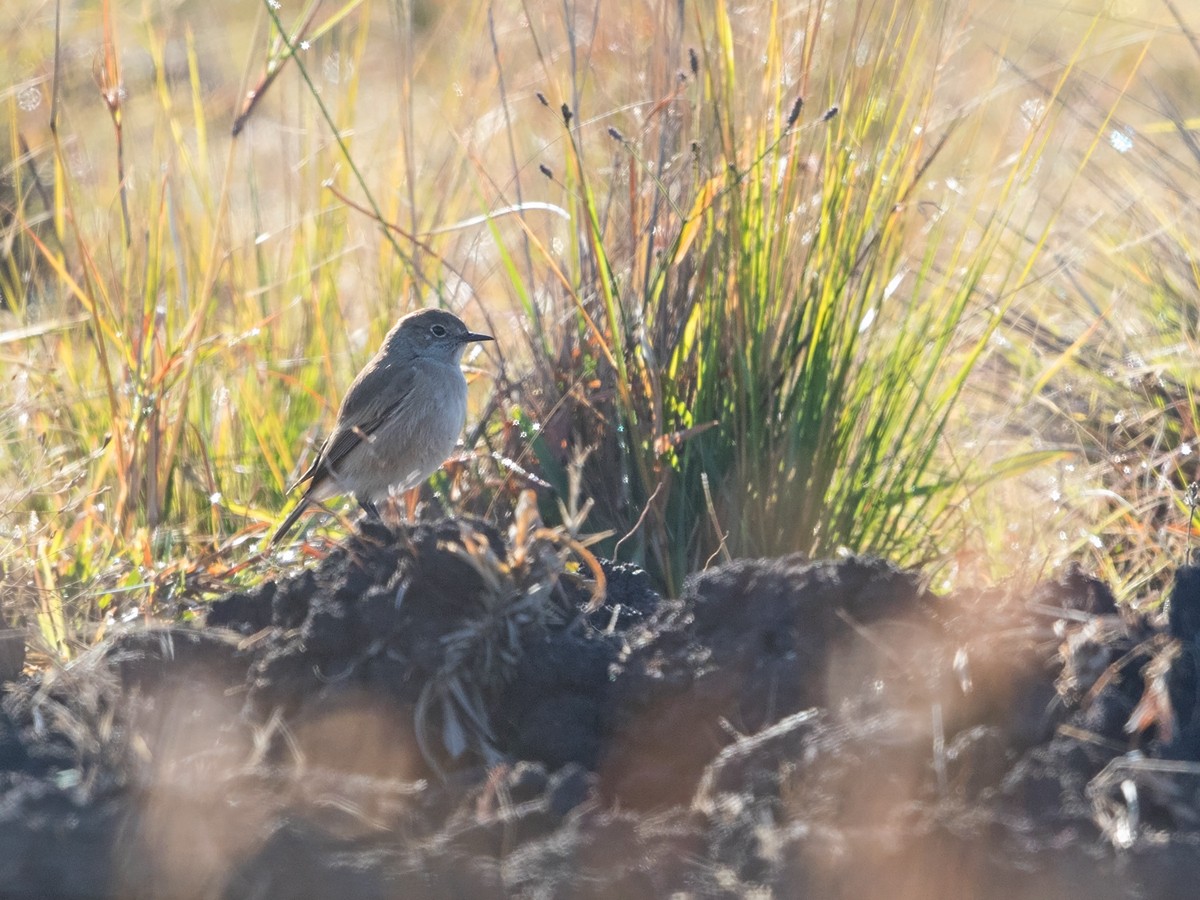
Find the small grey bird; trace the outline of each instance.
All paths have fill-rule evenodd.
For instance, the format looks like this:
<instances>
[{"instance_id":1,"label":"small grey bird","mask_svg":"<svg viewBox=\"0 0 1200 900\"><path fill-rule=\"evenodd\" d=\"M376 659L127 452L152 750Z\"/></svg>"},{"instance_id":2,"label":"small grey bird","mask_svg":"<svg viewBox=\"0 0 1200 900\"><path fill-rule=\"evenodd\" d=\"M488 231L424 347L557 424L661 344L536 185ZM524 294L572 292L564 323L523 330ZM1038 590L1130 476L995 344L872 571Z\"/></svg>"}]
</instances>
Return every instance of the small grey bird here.
<instances>
[{"instance_id":1,"label":"small grey bird","mask_svg":"<svg viewBox=\"0 0 1200 900\"><path fill-rule=\"evenodd\" d=\"M378 516L375 503L387 497L391 491L402 492L420 484L436 470L452 451L466 418L467 386L460 364L467 343L494 340L490 335L471 332L455 314L430 307L402 316L385 338L382 347L352 382L340 406L335 427L322 446L314 462L289 490L306 481L310 482L302 498L271 538L271 546L284 537L309 505L343 493L352 493L369 515Z\"/></svg>"}]
</instances>

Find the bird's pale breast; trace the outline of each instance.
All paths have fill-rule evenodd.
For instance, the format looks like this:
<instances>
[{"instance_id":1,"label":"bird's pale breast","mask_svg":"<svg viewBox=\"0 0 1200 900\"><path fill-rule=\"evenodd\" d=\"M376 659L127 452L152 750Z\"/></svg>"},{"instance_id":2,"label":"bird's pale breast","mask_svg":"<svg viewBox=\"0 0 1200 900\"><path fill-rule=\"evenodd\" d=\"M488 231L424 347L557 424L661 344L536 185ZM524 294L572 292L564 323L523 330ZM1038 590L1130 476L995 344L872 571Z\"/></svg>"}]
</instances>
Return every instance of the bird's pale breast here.
<instances>
[{"instance_id":1,"label":"bird's pale breast","mask_svg":"<svg viewBox=\"0 0 1200 900\"><path fill-rule=\"evenodd\" d=\"M353 449L337 468L334 479L353 487L353 492L362 497L380 501L393 491L398 493L420 484L432 474L452 452L464 424L466 415L467 385L460 366L422 359L410 371L412 384L397 412L364 441Z\"/></svg>"}]
</instances>

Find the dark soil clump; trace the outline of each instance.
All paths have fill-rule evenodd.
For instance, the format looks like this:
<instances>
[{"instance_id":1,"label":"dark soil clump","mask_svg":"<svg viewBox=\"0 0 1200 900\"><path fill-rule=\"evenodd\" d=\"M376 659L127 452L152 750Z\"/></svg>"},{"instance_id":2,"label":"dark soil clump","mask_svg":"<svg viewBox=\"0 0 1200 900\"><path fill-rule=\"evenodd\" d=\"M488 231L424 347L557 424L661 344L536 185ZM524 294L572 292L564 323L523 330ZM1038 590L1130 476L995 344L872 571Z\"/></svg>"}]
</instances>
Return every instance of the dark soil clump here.
<instances>
[{"instance_id":1,"label":"dark soil clump","mask_svg":"<svg viewBox=\"0 0 1200 900\"><path fill-rule=\"evenodd\" d=\"M481 521L449 520L396 531L371 523L308 571L212 602L205 626L148 629L120 634L63 669L7 685L0 709L0 897L374 898L467 897L657 898L667 896L1090 898L1191 896L1200 874L1200 568L1181 568L1161 618L1119 611L1107 586L1074 568L1032 590L932 596L918 574L869 558L743 560L694 576L678 599L662 599L634 566L601 564L605 593L596 599L591 571L543 535L506 538Z\"/></svg>"}]
</instances>

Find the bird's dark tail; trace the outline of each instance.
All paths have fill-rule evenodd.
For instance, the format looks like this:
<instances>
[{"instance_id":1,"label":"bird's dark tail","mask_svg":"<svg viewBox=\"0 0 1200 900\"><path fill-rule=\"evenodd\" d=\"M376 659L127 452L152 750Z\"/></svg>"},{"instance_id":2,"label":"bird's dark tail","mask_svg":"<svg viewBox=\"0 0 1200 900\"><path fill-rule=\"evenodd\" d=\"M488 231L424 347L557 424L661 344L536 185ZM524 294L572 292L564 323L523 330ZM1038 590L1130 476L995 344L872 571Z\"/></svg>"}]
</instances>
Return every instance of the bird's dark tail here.
<instances>
[{"instance_id":1,"label":"bird's dark tail","mask_svg":"<svg viewBox=\"0 0 1200 900\"><path fill-rule=\"evenodd\" d=\"M308 507L311 502L306 495L301 500L286 518L275 532L270 541L268 546L274 546L291 530L298 520Z\"/></svg>"}]
</instances>

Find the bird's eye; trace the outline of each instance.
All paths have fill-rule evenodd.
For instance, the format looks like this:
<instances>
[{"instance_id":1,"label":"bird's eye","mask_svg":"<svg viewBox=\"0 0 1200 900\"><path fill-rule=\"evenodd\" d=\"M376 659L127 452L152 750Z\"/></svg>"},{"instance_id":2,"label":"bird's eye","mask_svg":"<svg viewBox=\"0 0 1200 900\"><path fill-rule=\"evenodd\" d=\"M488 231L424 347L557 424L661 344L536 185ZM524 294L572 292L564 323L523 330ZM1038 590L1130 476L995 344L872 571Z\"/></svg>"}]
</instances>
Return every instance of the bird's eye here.
<instances>
[{"instance_id":1,"label":"bird's eye","mask_svg":"<svg viewBox=\"0 0 1200 900\"><path fill-rule=\"evenodd\" d=\"M445 337L448 333L446 328L440 324L431 325L431 332L435 337L440 338Z\"/></svg>"}]
</instances>

